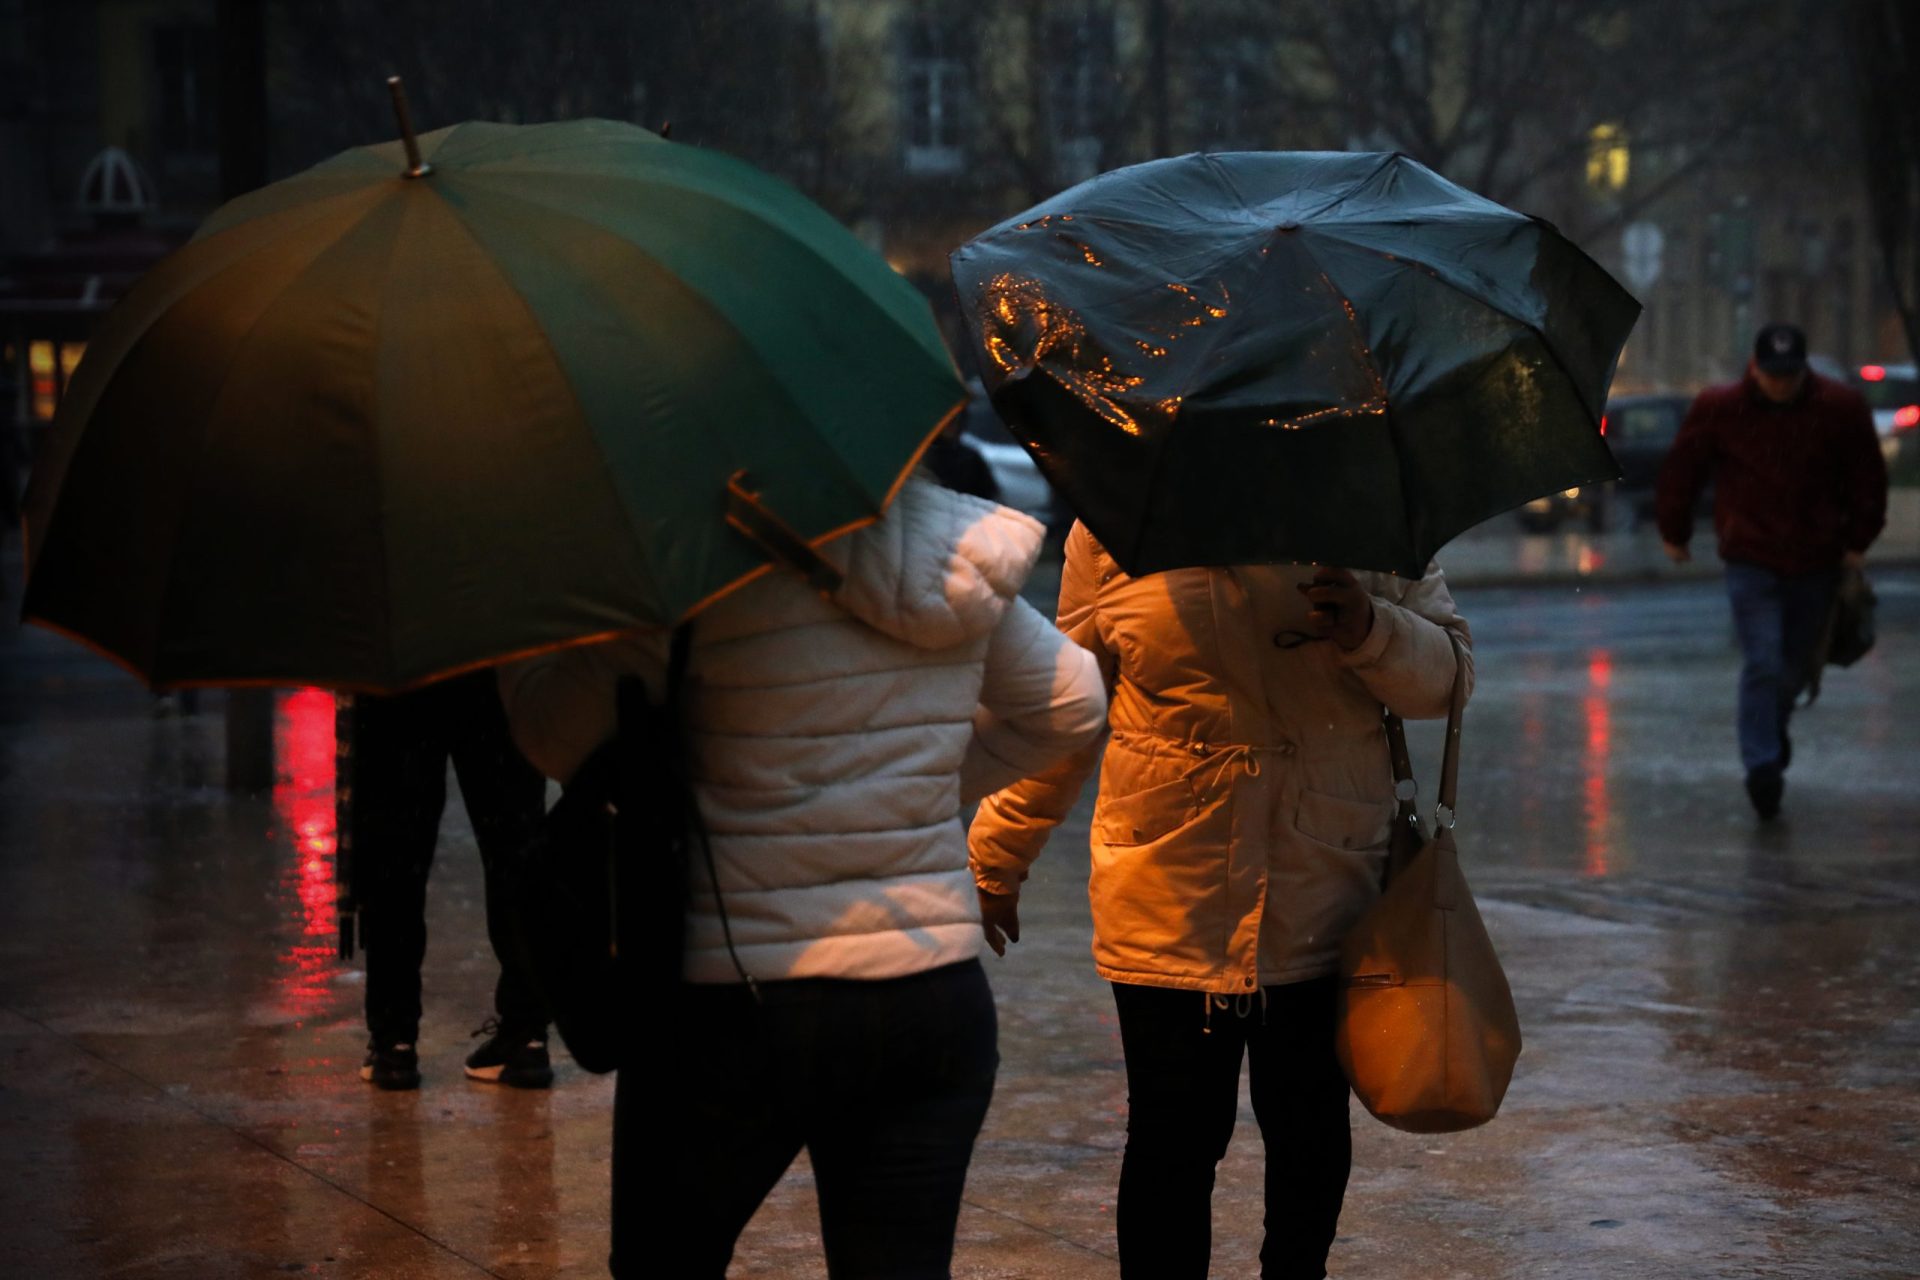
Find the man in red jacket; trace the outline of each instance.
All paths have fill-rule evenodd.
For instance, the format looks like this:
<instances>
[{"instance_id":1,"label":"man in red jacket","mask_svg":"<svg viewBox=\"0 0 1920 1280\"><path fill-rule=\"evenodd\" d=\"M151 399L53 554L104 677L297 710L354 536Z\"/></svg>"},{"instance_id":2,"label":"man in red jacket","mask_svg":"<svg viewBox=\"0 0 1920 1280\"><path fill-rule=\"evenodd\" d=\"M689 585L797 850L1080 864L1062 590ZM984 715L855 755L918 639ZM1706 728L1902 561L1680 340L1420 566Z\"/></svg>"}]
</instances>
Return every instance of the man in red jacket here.
<instances>
[{"instance_id":1,"label":"man in red jacket","mask_svg":"<svg viewBox=\"0 0 1920 1280\"><path fill-rule=\"evenodd\" d=\"M1738 703L1738 736L1748 795L1762 820L1777 816L1792 748L1786 730L1795 700L1809 679L1811 662L1844 564L1857 567L1884 524L1888 478L1869 409L1859 393L1806 369L1806 335L1791 325L1771 324L1760 330L1745 377L1740 382L1708 388L1696 398L1660 471L1656 499L1657 521L1667 554L1675 562L1687 561L1696 499L1711 474L1715 486L1714 517L1743 664Z\"/></svg>"}]
</instances>

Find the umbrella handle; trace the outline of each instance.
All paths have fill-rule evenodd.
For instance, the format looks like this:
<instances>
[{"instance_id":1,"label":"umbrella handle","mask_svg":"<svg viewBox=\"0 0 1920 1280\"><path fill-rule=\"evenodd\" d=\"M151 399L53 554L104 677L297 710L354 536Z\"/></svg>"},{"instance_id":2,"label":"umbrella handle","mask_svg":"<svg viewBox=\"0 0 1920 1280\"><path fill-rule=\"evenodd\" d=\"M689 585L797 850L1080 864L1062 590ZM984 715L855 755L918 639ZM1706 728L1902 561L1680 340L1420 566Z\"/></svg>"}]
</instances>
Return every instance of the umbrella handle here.
<instances>
[{"instance_id":1,"label":"umbrella handle","mask_svg":"<svg viewBox=\"0 0 1920 1280\"><path fill-rule=\"evenodd\" d=\"M422 162L418 144L411 120L408 104L401 77L396 75L389 77L387 81L408 164L406 176L412 178L423 177L432 172L432 166Z\"/></svg>"},{"instance_id":2,"label":"umbrella handle","mask_svg":"<svg viewBox=\"0 0 1920 1280\"><path fill-rule=\"evenodd\" d=\"M831 596L844 582L844 575L803 538L769 509L756 494L745 487L745 474L743 470L734 474L727 483L728 506L725 519L728 525L754 543L772 558L799 572L818 591Z\"/></svg>"}]
</instances>

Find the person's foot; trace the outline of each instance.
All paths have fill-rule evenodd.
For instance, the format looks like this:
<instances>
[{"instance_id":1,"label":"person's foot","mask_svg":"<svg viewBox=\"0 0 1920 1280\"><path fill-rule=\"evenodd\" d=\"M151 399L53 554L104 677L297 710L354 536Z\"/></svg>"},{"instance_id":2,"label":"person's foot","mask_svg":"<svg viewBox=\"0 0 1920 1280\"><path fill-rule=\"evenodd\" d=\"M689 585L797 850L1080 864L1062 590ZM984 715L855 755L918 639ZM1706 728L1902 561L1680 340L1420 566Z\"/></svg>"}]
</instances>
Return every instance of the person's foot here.
<instances>
[{"instance_id":1,"label":"person's foot","mask_svg":"<svg viewBox=\"0 0 1920 1280\"><path fill-rule=\"evenodd\" d=\"M1784 786L1778 767L1761 767L1748 772L1745 783L1750 800L1758 816L1765 822L1776 818L1780 810Z\"/></svg>"},{"instance_id":2,"label":"person's foot","mask_svg":"<svg viewBox=\"0 0 1920 1280\"><path fill-rule=\"evenodd\" d=\"M465 1073L470 1079L528 1089L548 1088L554 1077L545 1035L531 1035L502 1028L497 1019L489 1019L472 1035L489 1037L465 1059Z\"/></svg>"},{"instance_id":3,"label":"person's foot","mask_svg":"<svg viewBox=\"0 0 1920 1280\"><path fill-rule=\"evenodd\" d=\"M400 1091L417 1089L421 1082L416 1049L412 1043L400 1043L385 1045L370 1042L367 1055L360 1072L361 1079L383 1090Z\"/></svg>"}]
</instances>

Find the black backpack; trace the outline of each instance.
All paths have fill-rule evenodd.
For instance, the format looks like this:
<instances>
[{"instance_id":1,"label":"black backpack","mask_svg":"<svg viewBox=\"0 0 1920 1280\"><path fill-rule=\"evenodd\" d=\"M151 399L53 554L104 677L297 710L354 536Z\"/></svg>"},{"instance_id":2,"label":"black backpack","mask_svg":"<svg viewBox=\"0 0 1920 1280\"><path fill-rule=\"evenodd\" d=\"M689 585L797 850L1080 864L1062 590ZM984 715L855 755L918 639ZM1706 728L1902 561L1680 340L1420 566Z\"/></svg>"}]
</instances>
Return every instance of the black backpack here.
<instances>
[{"instance_id":1,"label":"black backpack","mask_svg":"<svg viewBox=\"0 0 1920 1280\"><path fill-rule=\"evenodd\" d=\"M690 627L674 631L663 700L653 704L637 677L619 681L617 734L580 766L530 842L506 863L514 941L569 1053L587 1071L604 1074L621 1066L643 1002L669 994L683 975L689 861L700 825L683 747L680 698L690 643Z\"/></svg>"}]
</instances>

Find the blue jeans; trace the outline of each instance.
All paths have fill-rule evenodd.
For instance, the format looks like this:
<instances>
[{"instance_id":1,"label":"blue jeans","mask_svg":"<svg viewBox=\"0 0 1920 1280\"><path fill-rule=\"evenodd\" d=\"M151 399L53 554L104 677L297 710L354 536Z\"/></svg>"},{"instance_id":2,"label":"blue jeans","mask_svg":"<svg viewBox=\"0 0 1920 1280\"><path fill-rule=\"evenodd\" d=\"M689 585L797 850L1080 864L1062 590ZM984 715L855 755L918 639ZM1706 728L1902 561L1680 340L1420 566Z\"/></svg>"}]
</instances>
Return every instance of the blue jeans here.
<instances>
[{"instance_id":1,"label":"blue jeans","mask_svg":"<svg viewBox=\"0 0 1920 1280\"><path fill-rule=\"evenodd\" d=\"M683 985L656 1008L637 1010L636 1045L618 1072L614 1116L612 1273L618 1277L652 1276L722 1280L739 1233L803 1147L810 1153L828 1272L833 1279L945 1280L972 1147L989 1105L998 1062L995 1008L983 967L975 960L887 980L803 979L762 983L758 1002L744 985Z\"/></svg>"},{"instance_id":2,"label":"blue jeans","mask_svg":"<svg viewBox=\"0 0 1920 1280\"><path fill-rule=\"evenodd\" d=\"M1756 565L1729 561L1724 568L1737 637L1743 656L1737 716L1738 741L1743 765L1749 772L1781 768L1783 740L1794 703L1809 681L1814 651L1829 613L1838 583L1838 568L1788 576Z\"/></svg>"}]
</instances>

